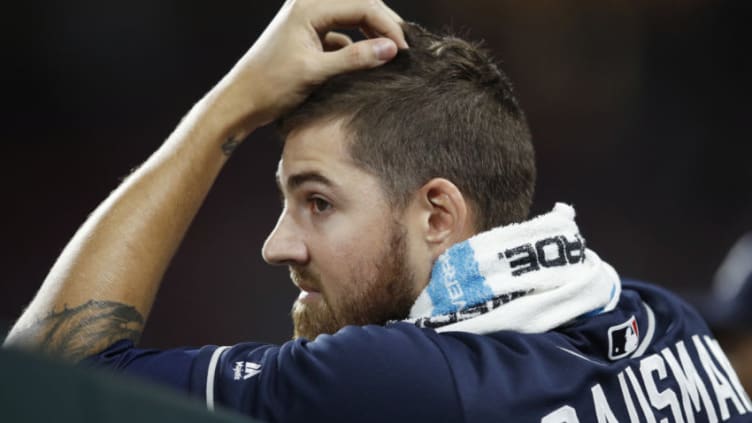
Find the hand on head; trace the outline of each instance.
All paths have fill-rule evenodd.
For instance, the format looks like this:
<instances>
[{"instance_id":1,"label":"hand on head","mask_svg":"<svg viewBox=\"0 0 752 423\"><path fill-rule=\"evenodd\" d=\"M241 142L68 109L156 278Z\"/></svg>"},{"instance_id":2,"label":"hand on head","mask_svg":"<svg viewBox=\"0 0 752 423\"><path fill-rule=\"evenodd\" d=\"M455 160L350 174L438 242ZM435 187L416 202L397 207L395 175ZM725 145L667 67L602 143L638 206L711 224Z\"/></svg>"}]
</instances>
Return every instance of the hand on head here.
<instances>
[{"instance_id":1,"label":"hand on head","mask_svg":"<svg viewBox=\"0 0 752 423\"><path fill-rule=\"evenodd\" d=\"M401 27L402 19L380 0L288 0L252 47L207 96L210 106L219 109L223 119L228 119L235 138L241 138L257 127L270 122L305 99L312 88L336 74L379 66L393 58L399 49L408 48ZM336 29L358 28L369 38L355 43Z\"/></svg>"}]
</instances>

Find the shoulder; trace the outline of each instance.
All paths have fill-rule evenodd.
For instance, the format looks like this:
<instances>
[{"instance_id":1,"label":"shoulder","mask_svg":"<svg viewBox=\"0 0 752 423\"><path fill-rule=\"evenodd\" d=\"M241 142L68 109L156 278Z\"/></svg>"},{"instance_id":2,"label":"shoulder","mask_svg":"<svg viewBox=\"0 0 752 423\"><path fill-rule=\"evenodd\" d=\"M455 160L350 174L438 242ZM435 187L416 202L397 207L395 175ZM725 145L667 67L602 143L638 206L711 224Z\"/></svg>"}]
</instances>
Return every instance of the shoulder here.
<instances>
[{"instance_id":1,"label":"shoulder","mask_svg":"<svg viewBox=\"0 0 752 423\"><path fill-rule=\"evenodd\" d=\"M680 332L705 333L710 333L708 326L698 311L684 299L672 292L659 286L644 282L625 278L622 282L623 287L622 298L618 306L625 308L639 307L640 303L653 314L658 326L664 326L666 330L666 335L681 336Z\"/></svg>"},{"instance_id":2,"label":"shoulder","mask_svg":"<svg viewBox=\"0 0 752 423\"><path fill-rule=\"evenodd\" d=\"M332 335L322 335L313 340L298 339L278 346L254 344L239 344L221 351L213 369L215 389L216 402L246 411L252 416L271 421L319 420L398 421L432 418L442 421L457 421L461 419L452 375L437 340L438 336L435 332L402 323L386 326L349 326Z\"/></svg>"}]
</instances>

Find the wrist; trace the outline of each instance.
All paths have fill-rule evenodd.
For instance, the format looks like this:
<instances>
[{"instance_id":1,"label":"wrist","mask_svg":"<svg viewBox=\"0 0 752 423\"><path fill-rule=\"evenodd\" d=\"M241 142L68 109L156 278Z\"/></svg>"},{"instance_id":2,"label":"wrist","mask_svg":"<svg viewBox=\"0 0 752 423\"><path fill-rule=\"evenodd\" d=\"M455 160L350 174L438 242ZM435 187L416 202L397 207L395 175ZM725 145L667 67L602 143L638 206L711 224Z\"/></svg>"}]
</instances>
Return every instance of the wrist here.
<instances>
[{"instance_id":1,"label":"wrist","mask_svg":"<svg viewBox=\"0 0 752 423\"><path fill-rule=\"evenodd\" d=\"M194 105L182 120L168 141L176 147L182 149L179 145L187 146L192 145L201 149L208 148L213 151L221 152L222 156L229 157L235 147L241 143L244 138L259 126L253 118L244 120L235 107L227 102L213 89Z\"/></svg>"},{"instance_id":2,"label":"wrist","mask_svg":"<svg viewBox=\"0 0 752 423\"><path fill-rule=\"evenodd\" d=\"M221 134L224 140L229 139L241 140L256 129L272 121L264 113L259 106L262 102L257 99L262 94L255 88L250 90L237 82L239 75L234 75L232 71L207 93L194 107L196 114L216 131Z\"/></svg>"}]
</instances>

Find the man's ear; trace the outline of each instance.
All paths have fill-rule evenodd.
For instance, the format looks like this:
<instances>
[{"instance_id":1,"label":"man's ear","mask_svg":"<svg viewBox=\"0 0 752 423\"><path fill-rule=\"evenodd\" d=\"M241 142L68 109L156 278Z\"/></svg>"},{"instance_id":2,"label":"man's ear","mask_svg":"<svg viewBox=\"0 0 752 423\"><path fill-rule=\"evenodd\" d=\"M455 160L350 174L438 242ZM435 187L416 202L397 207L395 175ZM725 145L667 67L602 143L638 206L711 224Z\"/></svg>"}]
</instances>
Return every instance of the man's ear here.
<instances>
[{"instance_id":1,"label":"man's ear","mask_svg":"<svg viewBox=\"0 0 752 423\"><path fill-rule=\"evenodd\" d=\"M474 235L473 219L469 204L464 196L455 184L445 178L434 178L422 186L417 193L417 206L419 211L420 225L424 231L423 236L436 257L452 245Z\"/></svg>"}]
</instances>

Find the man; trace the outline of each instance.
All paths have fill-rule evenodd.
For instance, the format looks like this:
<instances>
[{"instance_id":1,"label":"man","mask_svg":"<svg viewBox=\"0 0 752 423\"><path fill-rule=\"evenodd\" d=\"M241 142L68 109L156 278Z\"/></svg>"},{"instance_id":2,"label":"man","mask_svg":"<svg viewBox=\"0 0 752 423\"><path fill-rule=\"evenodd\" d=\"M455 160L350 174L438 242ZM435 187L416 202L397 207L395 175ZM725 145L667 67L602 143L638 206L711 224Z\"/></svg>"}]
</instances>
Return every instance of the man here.
<instances>
[{"instance_id":1,"label":"man","mask_svg":"<svg viewBox=\"0 0 752 423\"><path fill-rule=\"evenodd\" d=\"M199 102L160 149L135 172L90 216L60 257L35 299L14 327L5 344L36 348L74 360L85 359L148 377L198 396L212 409L219 403L267 421L524 421L547 422L700 420L749 421L752 405L727 360L698 315L665 291L642 284L620 281L615 271L584 245L571 207L559 203L550 213L526 221L536 175L529 130L506 77L479 48L457 38L436 36L406 23L379 0L289 0L242 60ZM280 346L255 343L162 351L134 349L163 272L218 171L243 138L259 126L278 119L286 141L277 177L285 202L278 224L262 248L265 260L290 267L291 278L301 291L293 309L296 339ZM355 43L334 29L358 26L371 38Z\"/></svg>"}]
</instances>

